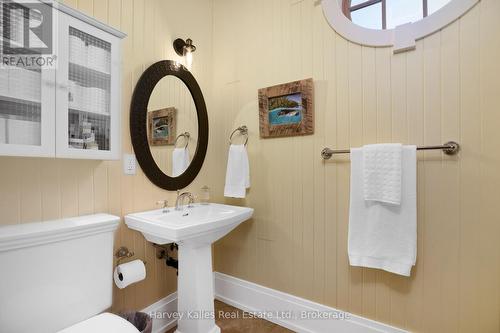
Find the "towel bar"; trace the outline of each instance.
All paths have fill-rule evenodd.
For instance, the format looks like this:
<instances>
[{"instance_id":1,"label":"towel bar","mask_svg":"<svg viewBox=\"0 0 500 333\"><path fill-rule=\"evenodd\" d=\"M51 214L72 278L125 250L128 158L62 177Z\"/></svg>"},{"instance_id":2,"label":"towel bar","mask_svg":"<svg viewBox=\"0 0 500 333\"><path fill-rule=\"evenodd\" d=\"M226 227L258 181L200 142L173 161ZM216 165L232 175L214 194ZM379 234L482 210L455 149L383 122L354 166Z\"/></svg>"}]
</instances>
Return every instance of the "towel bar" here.
<instances>
[{"instance_id":1,"label":"towel bar","mask_svg":"<svg viewBox=\"0 0 500 333\"><path fill-rule=\"evenodd\" d=\"M450 155L455 155L460 151L460 146L457 142L449 141L443 145L433 146L423 146L417 147L417 150L442 150L445 154ZM321 152L322 158L326 160L330 159L334 154L345 154L350 153L350 149L334 150L328 148L324 148Z\"/></svg>"}]
</instances>

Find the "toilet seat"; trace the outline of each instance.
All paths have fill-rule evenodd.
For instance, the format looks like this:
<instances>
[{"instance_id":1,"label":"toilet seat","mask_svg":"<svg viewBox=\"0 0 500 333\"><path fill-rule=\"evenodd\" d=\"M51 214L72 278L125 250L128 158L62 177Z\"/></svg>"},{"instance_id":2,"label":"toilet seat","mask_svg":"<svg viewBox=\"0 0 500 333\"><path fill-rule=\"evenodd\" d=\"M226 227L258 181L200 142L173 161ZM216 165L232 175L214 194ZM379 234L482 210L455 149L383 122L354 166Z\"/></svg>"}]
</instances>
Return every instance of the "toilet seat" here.
<instances>
[{"instance_id":1,"label":"toilet seat","mask_svg":"<svg viewBox=\"0 0 500 333\"><path fill-rule=\"evenodd\" d=\"M116 315L109 313L102 313L102 314L92 317L82 322L76 324L58 332L59 333L90 333L88 332L97 333L140 333L134 326L126 320Z\"/></svg>"}]
</instances>

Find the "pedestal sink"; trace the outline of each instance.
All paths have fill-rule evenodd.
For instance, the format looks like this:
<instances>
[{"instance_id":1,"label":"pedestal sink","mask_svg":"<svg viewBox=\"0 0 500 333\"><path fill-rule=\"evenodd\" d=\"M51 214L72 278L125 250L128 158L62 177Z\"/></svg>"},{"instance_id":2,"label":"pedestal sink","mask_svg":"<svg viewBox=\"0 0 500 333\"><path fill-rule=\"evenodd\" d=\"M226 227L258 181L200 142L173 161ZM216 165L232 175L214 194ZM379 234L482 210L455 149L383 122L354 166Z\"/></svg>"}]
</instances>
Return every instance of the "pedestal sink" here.
<instances>
[{"instance_id":1,"label":"pedestal sink","mask_svg":"<svg viewBox=\"0 0 500 333\"><path fill-rule=\"evenodd\" d=\"M211 203L207 205L197 204L179 211L172 209L166 213L163 209L125 215L125 221L128 227L141 232L148 241L158 244L167 244L175 242L179 245L178 254L179 267L178 286L178 310L182 317L178 321L178 327L176 333L220 333L220 328L215 323L211 244L227 234L241 223L251 217L253 213L252 208L234 206Z\"/></svg>"}]
</instances>

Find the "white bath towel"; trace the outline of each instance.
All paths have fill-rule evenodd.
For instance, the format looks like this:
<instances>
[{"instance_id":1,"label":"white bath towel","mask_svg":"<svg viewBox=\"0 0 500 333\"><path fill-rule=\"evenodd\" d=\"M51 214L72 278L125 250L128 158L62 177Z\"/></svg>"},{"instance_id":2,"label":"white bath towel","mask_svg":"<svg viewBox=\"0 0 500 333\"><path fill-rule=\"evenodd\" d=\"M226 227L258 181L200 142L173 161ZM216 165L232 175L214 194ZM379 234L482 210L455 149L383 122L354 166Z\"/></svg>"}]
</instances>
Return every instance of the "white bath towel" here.
<instances>
[{"instance_id":1,"label":"white bath towel","mask_svg":"<svg viewBox=\"0 0 500 333\"><path fill-rule=\"evenodd\" d=\"M246 189L250 187L250 178L248 154L245 145L230 145L228 159L224 192L224 197L245 198L246 193Z\"/></svg>"},{"instance_id":2,"label":"white bath towel","mask_svg":"<svg viewBox=\"0 0 500 333\"><path fill-rule=\"evenodd\" d=\"M366 201L363 197L363 179L362 175L363 155L363 148L351 149L351 181L348 246L349 261L351 265L382 269L400 275L409 276L413 265L416 261L416 236L417 232L416 193L416 146L404 146L402 150L402 176L401 205L395 205L374 201Z\"/></svg>"},{"instance_id":3,"label":"white bath towel","mask_svg":"<svg viewBox=\"0 0 500 333\"><path fill-rule=\"evenodd\" d=\"M363 146L363 174L364 200L376 201L399 205L401 201L401 167L402 163L401 158L402 144L377 144L373 145L367 145Z\"/></svg>"},{"instance_id":4,"label":"white bath towel","mask_svg":"<svg viewBox=\"0 0 500 333\"><path fill-rule=\"evenodd\" d=\"M176 177L182 174L188 167L190 163L189 150L186 148L176 148L173 150L172 157L172 177Z\"/></svg>"}]
</instances>

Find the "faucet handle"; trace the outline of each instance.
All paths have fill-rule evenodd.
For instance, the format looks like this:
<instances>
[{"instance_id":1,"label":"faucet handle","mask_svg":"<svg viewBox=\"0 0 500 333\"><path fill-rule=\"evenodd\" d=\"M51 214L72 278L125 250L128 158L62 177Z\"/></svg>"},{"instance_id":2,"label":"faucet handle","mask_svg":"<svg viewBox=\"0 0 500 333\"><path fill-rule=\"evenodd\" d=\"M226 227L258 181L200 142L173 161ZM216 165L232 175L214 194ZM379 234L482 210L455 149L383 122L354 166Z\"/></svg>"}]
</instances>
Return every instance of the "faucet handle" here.
<instances>
[{"instance_id":1,"label":"faucet handle","mask_svg":"<svg viewBox=\"0 0 500 333\"><path fill-rule=\"evenodd\" d=\"M160 200L156 202L156 205L162 205L161 209L162 208L167 208L168 206L168 201L166 200Z\"/></svg>"},{"instance_id":2,"label":"faucet handle","mask_svg":"<svg viewBox=\"0 0 500 333\"><path fill-rule=\"evenodd\" d=\"M163 211L164 213L168 213L169 212L168 207L168 201L166 200L159 200L155 203L158 205L162 205Z\"/></svg>"},{"instance_id":3,"label":"faucet handle","mask_svg":"<svg viewBox=\"0 0 500 333\"><path fill-rule=\"evenodd\" d=\"M197 199L198 201L198 196L194 194L191 194L189 197L189 199L188 206L186 207L190 208L194 207L194 203L195 203Z\"/></svg>"},{"instance_id":4,"label":"faucet handle","mask_svg":"<svg viewBox=\"0 0 500 333\"><path fill-rule=\"evenodd\" d=\"M161 201L157 201L157 205L162 205L163 211L163 213L167 213L169 212L168 205L168 201L166 200L159 200Z\"/></svg>"}]
</instances>

